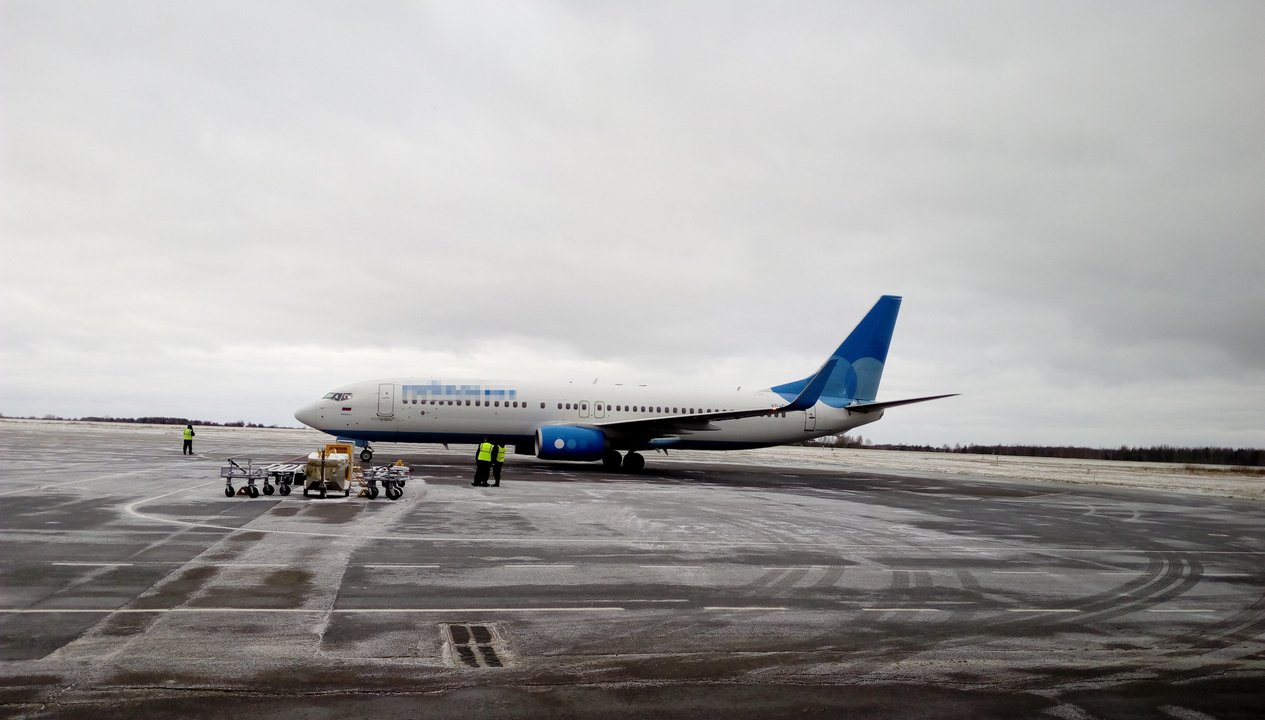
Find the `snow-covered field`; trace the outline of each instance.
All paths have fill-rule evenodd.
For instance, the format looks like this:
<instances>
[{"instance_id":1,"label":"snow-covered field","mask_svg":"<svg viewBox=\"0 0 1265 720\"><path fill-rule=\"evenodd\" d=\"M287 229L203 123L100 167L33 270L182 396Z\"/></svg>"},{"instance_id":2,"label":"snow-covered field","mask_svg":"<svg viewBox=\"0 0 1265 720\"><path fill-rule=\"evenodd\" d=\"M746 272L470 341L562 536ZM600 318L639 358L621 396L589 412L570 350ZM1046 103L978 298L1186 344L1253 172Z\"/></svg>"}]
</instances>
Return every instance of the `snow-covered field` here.
<instances>
[{"instance_id":1,"label":"snow-covered field","mask_svg":"<svg viewBox=\"0 0 1265 720\"><path fill-rule=\"evenodd\" d=\"M673 457L706 458L723 461L908 474L934 474L988 479L992 478L1142 488L1240 498L1265 499L1265 475L1260 474L1260 468L1231 472L1228 466L1196 466L1180 464L1151 463L938 453L799 447L781 447L767 449L717 454L673 452Z\"/></svg>"}]
</instances>

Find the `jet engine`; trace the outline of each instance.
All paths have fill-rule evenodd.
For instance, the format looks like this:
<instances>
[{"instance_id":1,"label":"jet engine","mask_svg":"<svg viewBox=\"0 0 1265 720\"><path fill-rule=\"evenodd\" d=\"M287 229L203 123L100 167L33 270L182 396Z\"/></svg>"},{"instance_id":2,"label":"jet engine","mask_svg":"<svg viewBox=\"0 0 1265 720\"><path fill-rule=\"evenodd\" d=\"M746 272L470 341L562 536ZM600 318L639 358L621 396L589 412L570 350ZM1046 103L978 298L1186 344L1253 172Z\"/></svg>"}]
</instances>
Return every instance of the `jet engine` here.
<instances>
[{"instance_id":1,"label":"jet engine","mask_svg":"<svg viewBox=\"0 0 1265 720\"><path fill-rule=\"evenodd\" d=\"M602 459L606 446L605 434L596 429L563 425L548 425L537 428L535 444L537 457L541 459L587 461Z\"/></svg>"}]
</instances>

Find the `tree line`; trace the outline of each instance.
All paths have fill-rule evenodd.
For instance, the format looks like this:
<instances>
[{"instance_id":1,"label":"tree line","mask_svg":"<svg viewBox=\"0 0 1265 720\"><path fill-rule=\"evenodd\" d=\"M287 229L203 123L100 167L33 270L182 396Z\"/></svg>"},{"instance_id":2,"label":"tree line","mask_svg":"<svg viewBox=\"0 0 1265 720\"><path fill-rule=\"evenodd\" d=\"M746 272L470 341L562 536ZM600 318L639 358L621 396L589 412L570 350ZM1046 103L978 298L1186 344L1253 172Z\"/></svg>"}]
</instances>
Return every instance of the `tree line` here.
<instances>
[{"instance_id":1,"label":"tree line","mask_svg":"<svg viewBox=\"0 0 1265 720\"><path fill-rule=\"evenodd\" d=\"M7 416L0 412L0 418L35 420L44 420L78 422L94 422L140 424L171 425L183 426L188 424L197 426L208 427L274 428L280 428L285 426L259 424L243 421L227 422L225 423L180 417L154 416L127 418L120 418L109 416L88 416L76 418L68 418L49 414L38 418L29 416Z\"/></svg>"},{"instance_id":2,"label":"tree line","mask_svg":"<svg viewBox=\"0 0 1265 720\"><path fill-rule=\"evenodd\" d=\"M1265 467L1265 450L1249 448L1205 447L1178 447L1169 445L1137 446L1121 446L1117 448L1096 448L1077 446L1063 446L955 444L938 446L902 444L875 444L861 437L829 436L804 445L907 451L1080 459L1188 464L1226 465Z\"/></svg>"}]
</instances>

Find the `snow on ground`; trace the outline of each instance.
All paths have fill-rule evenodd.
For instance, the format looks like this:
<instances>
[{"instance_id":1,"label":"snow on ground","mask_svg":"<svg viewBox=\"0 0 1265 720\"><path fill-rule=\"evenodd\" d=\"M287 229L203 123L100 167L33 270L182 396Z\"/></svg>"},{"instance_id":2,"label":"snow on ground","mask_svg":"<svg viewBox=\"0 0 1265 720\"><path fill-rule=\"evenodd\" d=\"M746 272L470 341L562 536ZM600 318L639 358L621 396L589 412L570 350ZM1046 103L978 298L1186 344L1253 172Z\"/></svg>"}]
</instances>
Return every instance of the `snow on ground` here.
<instances>
[{"instance_id":1,"label":"snow on ground","mask_svg":"<svg viewBox=\"0 0 1265 720\"><path fill-rule=\"evenodd\" d=\"M1141 488L1238 498L1265 499L1265 477L1261 468L1237 469L1226 466L1128 462L832 448L787 446L755 450L720 452L670 450L668 456L653 452L646 452L648 470L661 463L706 462L884 473L947 475L985 480L989 478ZM332 437L309 429L270 429L199 427L194 450L208 457L251 454L270 451L280 457L292 451L294 455L304 455ZM152 437L153 441L179 449L181 427L56 421L27 421L4 419L0 426L17 435L22 431L65 435L69 444L78 435L128 431L128 437ZM374 443L379 462L398 456L447 452L440 445ZM467 449L473 459L474 446L453 445L451 450L460 453ZM522 457L510 456L511 463Z\"/></svg>"},{"instance_id":2,"label":"snow on ground","mask_svg":"<svg viewBox=\"0 0 1265 720\"><path fill-rule=\"evenodd\" d=\"M1131 462L875 450L802 447L779 447L719 454L672 452L673 457L792 466L821 469L910 474L935 474L985 479L989 478L1141 488L1239 498L1265 499L1265 475L1262 468L1231 468L1227 466Z\"/></svg>"}]
</instances>

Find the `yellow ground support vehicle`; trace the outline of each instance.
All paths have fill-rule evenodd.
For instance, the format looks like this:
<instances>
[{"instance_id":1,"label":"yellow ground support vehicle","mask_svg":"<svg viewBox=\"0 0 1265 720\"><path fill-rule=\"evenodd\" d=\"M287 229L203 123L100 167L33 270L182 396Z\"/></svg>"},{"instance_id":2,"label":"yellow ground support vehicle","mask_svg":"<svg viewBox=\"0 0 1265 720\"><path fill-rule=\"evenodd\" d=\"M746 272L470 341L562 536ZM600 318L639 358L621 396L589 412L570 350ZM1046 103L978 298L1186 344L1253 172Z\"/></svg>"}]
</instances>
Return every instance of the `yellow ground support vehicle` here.
<instances>
[{"instance_id":1,"label":"yellow ground support vehicle","mask_svg":"<svg viewBox=\"0 0 1265 720\"><path fill-rule=\"evenodd\" d=\"M353 462L353 446L349 444L329 443L321 450L310 454L304 472L304 496L316 495L323 498L330 492L342 492L345 497L350 495L354 475L359 468Z\"/></svg>"}]
</instances>

